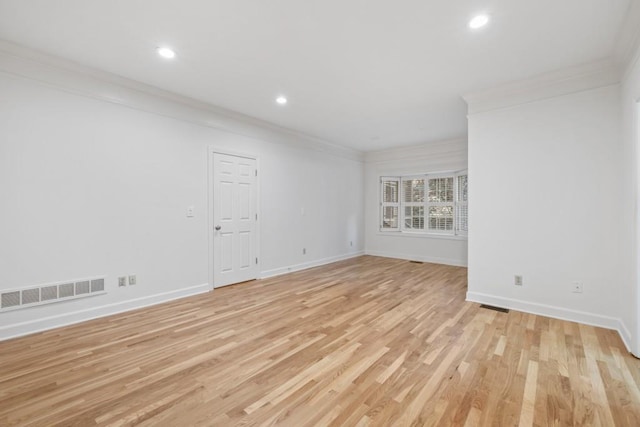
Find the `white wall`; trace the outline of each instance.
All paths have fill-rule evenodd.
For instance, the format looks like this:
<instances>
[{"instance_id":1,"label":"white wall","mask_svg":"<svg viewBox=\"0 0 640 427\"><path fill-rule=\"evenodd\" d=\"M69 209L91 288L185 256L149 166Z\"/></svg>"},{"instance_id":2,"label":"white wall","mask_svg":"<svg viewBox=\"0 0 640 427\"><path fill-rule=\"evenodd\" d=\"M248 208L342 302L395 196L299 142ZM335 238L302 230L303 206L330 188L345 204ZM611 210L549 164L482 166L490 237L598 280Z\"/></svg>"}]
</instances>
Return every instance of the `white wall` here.
<instances>
[{"instance_id":1,"label":"white wall","mask_svg":"<svg viewBox=\"0 0 640 427\"><path fill-rule=\"evenodd\" d=\"M621 316L630 312L630 286L622 269L626 267L620 253L626 249L621 223L627 203L622 188L623 155L621 137L620 86L611 85L604 87L489 111L473 113L469 116L470 229L469 238L469 286L468 299L618 329L629 343L629 336L622 325ZM570 292L573 280L584 282L584 292L580 294ZM514 275L523 275L524 287L514 286Z\"/></svg>"},{"instance_id":2,"label":"white wall","mask_svg":"<svg viewBox=\"0 0 640 427\"><path fill-rule=\"evenodd\" d=\"M398 234L383 233L379 231L380 176L396 176L461 170L467 168L467 140L460 140L436 142L419 146L366 153L365 158L365 185L365 245L367 254L420 261L462 266L467 266L467 238Z\"/></svg>"},{"instance_id":3,"label":"white wall","mask_svg":"<svg viewBox=\"0 0 640 427\"><path fill-rule=\"evenodd\" d=\"M623 269L624 276L623 281L630 285L625 289L623 297L624 301L621 305L620 314L633 339L632 349L635 355L640 355L640 329L638 313L640 306L638 287L640 283L638 282L640 265L637 260L640 227L638 227L640 220L639 211L640 171L638 167L640 151L640 47L629 64L623 79L621 92L623 120L622 135L624 159L623 178L623 192L625 196L623 208L623 227L624 245L620 254L626 268Z\"/></svg>"},{"instance_id":4,"label":"white wall","mask_svg":"<svg viewBox=\"0 0 640 427\"><path fill-rule=\"evenodd\" d=\"M133 99L140 93L112 86L88 83L84 74L70 74L62 68L51 69L29 61L24 76L16 75L13 59L0 56L0 291L90 276L107 275L107 295L0 313L0 339L208 290L207 158L209 146L257 156L260 164L261 249L262 277L359 254L363 251L363 162L331 153L331 147L297 148L290 135L282 135L286 143L272 143L206 126L200 118L189 119L189 108L163 98L145 97L144 110L105 101L106 88L121 89ZM137 274L137 286L117 288L116 276ZM209 115L218 127L235 127L234 121ZM164 112L173 109L184 114L185 120L168 117ZM185 209L195 205L196 218L186 218ZM73 87L75 79L83 84L82 90ZM309 141L300 141L300 145L313 146ZM267 129L273 140L274 129Z\"/></svg>"}]
</instances>

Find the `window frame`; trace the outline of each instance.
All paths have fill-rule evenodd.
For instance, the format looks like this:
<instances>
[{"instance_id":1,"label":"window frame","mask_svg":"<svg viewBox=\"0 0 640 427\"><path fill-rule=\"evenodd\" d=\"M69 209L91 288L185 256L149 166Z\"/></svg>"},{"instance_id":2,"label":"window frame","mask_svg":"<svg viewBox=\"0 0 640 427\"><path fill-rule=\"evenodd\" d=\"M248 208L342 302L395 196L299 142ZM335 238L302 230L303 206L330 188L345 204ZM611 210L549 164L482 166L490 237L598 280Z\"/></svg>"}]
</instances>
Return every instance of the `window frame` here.
<instances>
[{"instance_id":1,"label":"window frame","mask_svg":"<svg viewBox=\"0 0 640 427\"><path fill-rule=\"evenodd\" d=\"M469 230L460 230L459 212L461 207L466 206L468 225L468 196L466 201L462 201L459 192L459 177L466 175L468 180L468 169L455 171L421 174L380 176L379 202L379 230L382 234L432 237L447 238L466 238ZM436 202L429 201L429 180L440 178L453 178L453 202ZM453 224L451 230L439 230L430 228L429 211L430 207L439 207L441 206L451 206L453 210ZM424 179L424 202L405 202L404 181ZM423 207L424 213L424 229L405 228L406 208L415 206ZM384 182L395 181L398 186L398 202L384 202ZM398 212L397 227L393 228L384 228L384 208L391 206L396 207Z\"/></svg>"}]
</instances>

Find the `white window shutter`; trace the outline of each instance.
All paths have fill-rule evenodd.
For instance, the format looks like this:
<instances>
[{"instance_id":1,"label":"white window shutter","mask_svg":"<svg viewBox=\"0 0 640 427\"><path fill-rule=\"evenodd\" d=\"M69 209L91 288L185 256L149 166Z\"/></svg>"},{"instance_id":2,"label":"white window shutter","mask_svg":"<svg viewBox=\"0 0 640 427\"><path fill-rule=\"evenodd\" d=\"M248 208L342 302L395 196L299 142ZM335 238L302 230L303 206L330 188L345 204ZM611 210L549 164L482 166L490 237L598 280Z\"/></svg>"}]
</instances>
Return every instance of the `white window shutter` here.
<instances>
[{"instance_id":1,"label":"white window shutter","mask_svg":"<svg viewBox=\"0 0 640 427\"><path fill-rule=\"evenodd\" d=\"M401 231L455 235L468 235L468 176L466 170L456 173L420 175L397 177L380 177L380 231Z\"/></svg>"},{"instance_id":2,"label":"white window shutter","mask_svg":"<svg viewBox=\"0 0 640 427\"><path fill-rule=\"evenodd\" d=\"M400 227L400 177L381 177L380 227L381 230L386 231L399 231Z\"/></svg>"},{"instance_id":3,"label":"white window shutter","mask_svg":"<svg viewBox=\"0 0 640 427\"><path fill-rule=\"evenodd\" d=\"M461 235L468 235L468 176L466 172L456 175L456 234Z\"/></svg>"},{"instance_id":4,"label":"white window shutter","mask_svg":"<svg viewBox=\"0 0 640 427\"><path fill-rule=\"evenodd\" d=\"M402 177L402 200L401 202L403 219L402 224L402 229L408 231L423 231L425 228L425 210L426 180L424 174L423 176L407 177Z\"/></svg>"},{"instance_id":5,"label":"white window shutter","mask_svg":"<svg viewBox=\"0 0 640 427\"><path fill-rule=\"evenodd\" d=\"M448 176L438 176L429 179L429 191L427 203L428 207L428 228L430 232L442 234L454 234L455 198L454 177L450 175Z\"/></svg>"}]
</instances>

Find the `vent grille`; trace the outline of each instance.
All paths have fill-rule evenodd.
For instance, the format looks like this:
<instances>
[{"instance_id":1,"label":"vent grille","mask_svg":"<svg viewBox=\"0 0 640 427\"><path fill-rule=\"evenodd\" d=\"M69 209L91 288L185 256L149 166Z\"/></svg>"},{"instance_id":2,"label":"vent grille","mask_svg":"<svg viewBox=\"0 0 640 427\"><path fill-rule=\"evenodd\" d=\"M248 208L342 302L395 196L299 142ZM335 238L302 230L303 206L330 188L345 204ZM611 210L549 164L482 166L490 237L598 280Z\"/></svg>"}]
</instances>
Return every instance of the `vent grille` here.
<instances>
[{"instance_id":1,"label":"vent grille","mask_svg":"<svg viewBox=\"0 0 640 427\"><path fill-rule=\"evenodd\" d=\"M75 291L76 295L87 294L90 292L90 282L88 281L83 281L81 282L77 282L75 285Z\"/></svg>"},{"instance_id":2,"label":"vent grille","mask_svg":"<svg viewBox=\"0 0 640 427\"><path fill-rule=\"evenodd\" d=\"M54 300L58 298L58 287L56 286L46 286L41 288L42 301Z\"/></svg>"},{"instance_id":3,"label":"vent grille","mask_svg":"<svg viewBox=\"0 0 640 427\"><path fill-rule=\"evenodd\" d=\"M12 307L20 305L20 292L18 291L13 291L15 292L11 292L3 293L1 296L1 302L0 307L4 309L5 308Z\"/></svg>"},{"instance_id":4,"label":"vent grille","mask_svg":"<svg viewBox=\"0 0 640 427\"><path fill-rule=\"evenodd\" d=\"M31 287L24 289L7 290L0 293L0 311L10 310L35 306L50 303L91 296L105 294L105 277L100 277L68 281L58 284L49 284L38 287Z\"/></svg>"},{"instance_id":5,"label":"vent grille","mask_svg":"<svg viewBox=\"0 0 640 427\"><path fill-rule=\"evenodd\" d=\"M70 297L75 295L74 290L74 284L72 283L67 283L65 284L59 285L59 298L63 298Z\"/></svg>"},{"instance_id":6,"label":"vent grille","mask_svg":"<svg viewBox=\"0 0 640 427\"><path fill-rule=\"evenodd\" d=\"M91 281L91 292L97 292L104 291L104 279L96 279Z\"/></svg>"},{"instance_id":7,"label":"vent grille","mask_svg":"<svg viewBox=\"0 0 640 427\"><path fill-rule=\"evenodd\" d=\"M40 289L34 289L22 290L22 304L31 304L36 303L40 301Z\"/></svg>"},{"instance_id":8,"label":"vent grille","mask_svg":"<svg viewBox=\"0 0 640 427\"><path fill-rule=\"evenodd\" d=\"M504 313L509 313L509 309L505 308L499 307L483 304L481 304L480 307L483 308L487 309Z\"/></svg>"}]
</instances>

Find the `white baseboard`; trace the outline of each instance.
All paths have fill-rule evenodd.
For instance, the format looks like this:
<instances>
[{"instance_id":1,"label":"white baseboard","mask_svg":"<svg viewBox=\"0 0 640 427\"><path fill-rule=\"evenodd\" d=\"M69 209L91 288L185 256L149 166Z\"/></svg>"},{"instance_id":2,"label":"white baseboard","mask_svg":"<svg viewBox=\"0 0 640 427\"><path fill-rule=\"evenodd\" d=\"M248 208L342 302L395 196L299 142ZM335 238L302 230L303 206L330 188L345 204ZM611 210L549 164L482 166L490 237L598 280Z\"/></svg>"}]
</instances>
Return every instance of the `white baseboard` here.
<instances>
[{"instance_id":1,"label":"white baseboard","mask_svg":"<svg viewBox=\"0 0 640 427\"><path fill-rule=\"evenodd\" d=\"M490 305L558 319L570 321L614 330L618 332L628 351L632 350L631 341L631 334L622 319L613 317L605 316L587 312L525 301L474 292L467 292L466 299L467 301Z\"/></svg>"},{"instance_id":2,"label":"white baseboard","mask_svg":"<svg viewBox=\"0 0 640 427\"><path fill-rule=\"evenodd\" d=\"M629 330L624 322L619 318L619 327L616 329L620 335L622 340L624 343L627 349L631 353L636 357L638 357L637 352L633 351L633 347L632 342L633 344L632 336Z\"/></svg>"},{"instance_id":3,"label":"white baseboard","mask_svg":"<svg viewBox=\"0 0 640 427\"><path fill-rule=\"evenodd\" d=\"M0 327L0 341L27 335L98 318L133 310L158 304L182 298L207 292L211 290L211 286L208 283L195 286L125 301L90 308L48 317L31 320L26 322L4 325Z\"/></svg>"},{"instance_id":4,"label":"white baseboard","mask_svg":"<svg viewBox=\"0 0 640 427\"><path fill-rule=\"evenodd\" d=\"M463 267L467 267L466 261L456 259L437 257L398 253L394 252L378 251L367 250L366 253L368 255L384 257L389 258L400 259L412 261L416 261L430 263L440 264Z\"/></svg>"},{"instance_id":5,"label":"white baseboard","mask_svg":"<svg viewBox=\"0 0 640 427\"><path fill-rule=\"evenodd\" d=\"M328 264L335 262L349 259L364 255L364 250L352 253L339 255L337 256L325 258L304 263L299 264L265 271L261 272L260 277L262 279L273 277L289 273Z\"/></svg>"}]
</instances>

